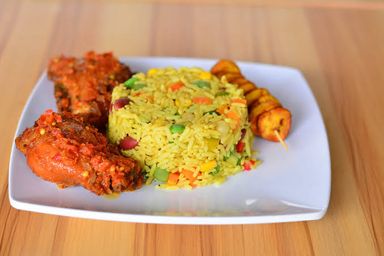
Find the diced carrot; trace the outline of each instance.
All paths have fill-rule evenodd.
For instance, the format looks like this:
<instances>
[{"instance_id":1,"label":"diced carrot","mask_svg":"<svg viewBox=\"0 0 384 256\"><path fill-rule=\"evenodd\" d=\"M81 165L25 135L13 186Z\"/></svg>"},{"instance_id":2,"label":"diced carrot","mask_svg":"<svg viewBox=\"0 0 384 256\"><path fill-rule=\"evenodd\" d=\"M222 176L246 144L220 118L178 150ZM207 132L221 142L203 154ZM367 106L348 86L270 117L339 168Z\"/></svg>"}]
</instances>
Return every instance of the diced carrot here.
<instances>
[{"instance_id":1,"label":"diced carrot","mask_svg":"<svg viewBox=\"0 0 384 256\"><path fill-rule=\"evenodd\" d=\"M226 116L231 119L236 120L240 120L240 116L235 112L234 111L230 111L226 113Z\"/></svg>"},{"instance_id":2,"label":"diced carrot","mask_svg":"<svg viewBox=\"0 0 384 256\"><path fill-rule=\"evenodd\" d=\"M226 116L227 117L235 121L235 123L233 127L232 125L232 130L235 130L239 128L240 126L240 117L237 113L233 111L230 111L225 114Z\"/></svg>"},{"instance_id":3,"label":"diced carrot","mask_svg":"<svg viewBox=\"0 0 384 256\"><path fill-rule=\"evenodd\" d=\"M236 98L235 98L230 101L233 103L238 103L246 105L247 103L246 99Z\"/></svg>"},{"instance_id":4,"label":"diced carrot","mask_svg":"<svg viewBox=\"0 0 384 256\"><path fill-rule=\"evenodd\" d=\"M218 107L216 111L221 114L224 114L226 109L228 108L228 105L223 105L219 107Z\"/></svg>"},{"instance_id":5,"label":"diced carrot","mask_svg":"<svg viewBox=\"0 0 384 256\"><path fill-rule=\"evenodd\" d=\"M193 176L193 172L185 169L184 170L183 168L182 173L188 180L193 181L197 178Z\"/></svg>"},{"instance_id":6,"label":"diced carrot","mask_svg":"<svg viewBox=\"0 0 384 256\"><path fill-rule=\"evenodd\" d=\"M189 180L189 184L192 188L193 189L197 187L197 184L195 183L196 179L200 177L202 174L201 172L198 172L198 174L195 178L193 175L193 172L191 172L192 174L190 179Z\"/></svg>"},{"instance_id":7,"label":"diced carrot","mask_svg":"<svg viewBox=\"0 0 384 256\"><path fill-rule=\"evenodd\" d=\"M174 83L170 85L170 89L174 92L180 90L183 86L184 88L184 84L180 81L175 83Z\"/></svg>"},{"instance_id":8,"label":"diced carrot","mask_svg":"<svg viewBox=\"0 0 384 256\"><path fill-rule=\"evenodd\" d=\"M198 104L202 104L209 105L213 103L212 99L211 99L207 97L196 97L192 99L193 103Z\"/></svg>"},{"instance_id":9,"label":"diced carrot","mask_svg":"<svg viewBox=\"0 0 384 256\"><path fill-rule=\"evenodd\" d=\"M176 185L178 181L180 173L176 172L177 173L170 173L168 179L167 184L170 185Z\"/></svg>"}]
</instances>

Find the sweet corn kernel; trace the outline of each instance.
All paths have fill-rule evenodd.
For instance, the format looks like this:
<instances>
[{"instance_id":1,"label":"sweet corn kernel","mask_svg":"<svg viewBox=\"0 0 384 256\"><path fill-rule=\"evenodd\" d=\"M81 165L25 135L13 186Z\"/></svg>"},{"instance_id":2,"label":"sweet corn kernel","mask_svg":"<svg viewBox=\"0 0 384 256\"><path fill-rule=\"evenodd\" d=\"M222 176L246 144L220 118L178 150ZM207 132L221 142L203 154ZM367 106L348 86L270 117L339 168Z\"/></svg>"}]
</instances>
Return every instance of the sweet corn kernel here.
<instances>
[{"instance_id":1,"label":"sweet corn kernel","mask_svg":"<svg viewBox=\"0 0 384 256\"><path fill-rule=\"evenodd\" d=\"M217 163L215 160L213 160L208 162L207 162L201 165L200 170L201 168L201 171L205 172L211 170L216 167Z\"/></svg>"},{"instance_id":2,"label":"sweet corn kernel","mask_svg":"<svg viewBox=\"0 0 384 256\"><path fill-rule=\"evenodd\" d=\"M218 146L219 145L219 141L218 139L210 138L208 139L206 139L206 141L208 148L210 151L214 151Z\"/></svg>"},{"instance_id":3,"label":"sweet corn kernel","mask_svg":"<svg viewBox=\"0 0 384 256\"><path fill-rule=\"evenodd\" d=\"M41 128L43 129L40 129L39 133L42 135L44 135L46 131L44 130L46 129Z\"/></svg>"},{"instance_id":4,"label":"sweet corn kernel","mask_svg":"<svg viewBox=\"0 0 384 256\"><path fill-rule=\"evenodd\" d=\"M189 107L192 103L193 102L189 99L188 99L184 101L184 105L187 107Z\"/></svg>"},{"instance_id":5,"label":"sweet corn kernel","mask_svg":"<svg viewBox=\"0 0 384 256\"><path fill-rule=\"evenodd\" d=\"M211 79L211 75L212 77L211 73L207 72L201 72L200 74L200 78L206 80L207 80Z\"/></svg>"},{"instance_id":6,"label":"sweet corn kernel","mask_svg":"<svg viewBox=\"0 0 384 256\"><path fill-rule=\"evenodd\" d=\"M150 76L151 76L155 75L158 71L159 70L155 68L151 68L153 69L149 69L147 72L147 75Z\"/></svg>"},{"instance_id":7,"label":"sweet corn kernel","mask_svg":"<svg viewBox=\"0 0 384 256\"><path fill-rule=\"evenodd\" d=\"M84 171L84 173L83 171L81 175L84 177L88 177L89 176L89 172L88 171Z\"/></svg>"}]
</instances>

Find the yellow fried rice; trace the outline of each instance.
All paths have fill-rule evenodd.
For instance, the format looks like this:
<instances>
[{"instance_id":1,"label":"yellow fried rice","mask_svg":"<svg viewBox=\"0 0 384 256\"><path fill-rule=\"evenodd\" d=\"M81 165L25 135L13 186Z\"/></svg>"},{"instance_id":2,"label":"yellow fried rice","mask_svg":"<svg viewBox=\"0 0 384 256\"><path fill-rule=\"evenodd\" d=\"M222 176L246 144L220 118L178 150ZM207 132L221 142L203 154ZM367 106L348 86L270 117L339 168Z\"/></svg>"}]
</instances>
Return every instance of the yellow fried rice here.
<instances>
[{"instance_id":1,"label":"yellow fried rice","mask_svg":"<svg viewBox=\"0 0 384 256\"><path fill-rule=\"evenodd\" d=\"M190 188L212 184L219 184L225 181L227 177L243 170L245 165L248 170L251 163L252 167L257 163L251 159L253 137L249 128L247 107L243 92L234 85L226 82L225 78L220 80L203 69L197 68L164 68L152 69L145 73L137 73L129 80L114 89L112 95L112 108L109 118L107 136L112 143L121 144L128 137L131 143L128 149L122 146L122 153L139 161L146 172L147 185L155 181L159 187L169 189ZM117 104L123 99L126 104Z\"/></svg>"}]
</instances>

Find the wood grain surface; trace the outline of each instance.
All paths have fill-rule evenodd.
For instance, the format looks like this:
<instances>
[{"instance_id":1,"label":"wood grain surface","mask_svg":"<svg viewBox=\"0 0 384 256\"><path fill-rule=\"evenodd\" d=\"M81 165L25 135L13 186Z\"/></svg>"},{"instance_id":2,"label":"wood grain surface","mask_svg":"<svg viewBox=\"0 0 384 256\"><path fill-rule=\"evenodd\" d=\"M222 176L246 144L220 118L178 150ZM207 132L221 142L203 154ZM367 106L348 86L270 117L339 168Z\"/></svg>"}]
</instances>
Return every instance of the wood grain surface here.
<instances>
[{"instance_id":1,"label":"wood grain surface","mask_svg":"<svg viewBox=\"0 0 384 256\"><path fill-rule=\"evenodd\" d=\"M235 1L202 0L138 1L98 1L0 0L0 120L1 128L0 167L0 255L384 255L384 131L384 9L381 1L253 1L249 0ZM117 55L162 55L218 58L222 57L292 66L302 70L317 99L324 117L330 144L332 167L332 192L329 210L324 218L318 221L276 224L252 225L202 226L154 225L98 221L54 216L15 210L10 206L8 198L8 167L10 150L18 119L28 96L50 57L59 54L79 55L90 49L101 51L113 50Z\"/></svg>"}]
</instances>

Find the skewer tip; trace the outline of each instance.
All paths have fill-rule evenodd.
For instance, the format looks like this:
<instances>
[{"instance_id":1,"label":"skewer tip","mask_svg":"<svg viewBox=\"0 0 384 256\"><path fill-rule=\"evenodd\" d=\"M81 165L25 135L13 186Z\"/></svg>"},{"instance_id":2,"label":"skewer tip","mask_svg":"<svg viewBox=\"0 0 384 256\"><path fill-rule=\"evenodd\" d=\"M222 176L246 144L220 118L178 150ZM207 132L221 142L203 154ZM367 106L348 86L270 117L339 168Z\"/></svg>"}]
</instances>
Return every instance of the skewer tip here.
<instances>
[{"instance_id":1,"label":"skewer tip","mask_svg":"<svg viewBox=\"0 0 384 256\"><path fill-rule=\"evenodd\" d=\"M287 152L288 150L288 145L286 143L281 137L278 131L276 130L274 130L274 132L279 141L285 149Z\"/></svg>"}]
</instances>

